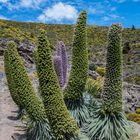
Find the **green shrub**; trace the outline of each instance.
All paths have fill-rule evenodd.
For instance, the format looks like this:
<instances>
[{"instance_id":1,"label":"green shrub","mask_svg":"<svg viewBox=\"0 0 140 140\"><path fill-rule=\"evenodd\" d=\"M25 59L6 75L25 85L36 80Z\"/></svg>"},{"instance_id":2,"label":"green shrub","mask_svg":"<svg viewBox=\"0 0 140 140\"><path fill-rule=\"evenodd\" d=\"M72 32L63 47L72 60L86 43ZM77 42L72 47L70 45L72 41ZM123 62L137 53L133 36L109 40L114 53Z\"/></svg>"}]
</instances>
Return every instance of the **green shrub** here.
<instances>
[{"instance_id":1,"label":"green shrub","mask_svg":"<svg viewBox=\"0 0 140 140\"><path fill-rule=\"evenodd\" d=\"M128 121L129 120L130 120L135 122L139 124L140 124L140 114L132 113L131 113L127 114Z\"/></svg>"},{"instance_id":2,"label":"green shrub","mask_svg":"<svg viewBox=\"0 0 140 140\"><path fill-rule=\"evenodd\" d=\"M128 119L137 123L140 124L140 108L137 108L136 111L136 113L128 113L127 116Z\"/></svg>"},{"instance_id":3,"label":"green shrub","mask_svg":"<svg viewBox=\"0 0 140 140\"><path fill-rule=\"evenodd\" d=\"M58 81L57 76L55 72L52 58L52 54L50 49L50 45L47 38L46 39L46 35L44 31L41 31L40 35L38 38L38 47L37 52L38 52L37 71L39 79L39 83L41 92L41 96L42 96L46 111L47 116L50 123L51 128L56 138L56 140L69 140L78 136L79 132L78 126L77 125L75 121L71 116L68 111L65 105L61 91Z\"/></svg>"},{"instance_id":4,"label":"green shrub","mask_svg":"<svg viewBox=\"0 0 140 140\"><path fill-rule=\"evenodd\" d=\"M101 94L103 89L104 79L105 78L99 77L101 78L97 78L96 80L91 79L93 78L88 78L85 88L86 91L95 98L101 98Z\"/></svg>"},{"instance_id":5,"label":"green shrub","mask_svg":"<svg viewBox=\"0 0 140 140\"><path fill-rule=\"evenodd\" d=\"M136 74L134 74L134 75L126 77L125 80L126 81L130 83L131 83L135 84L140 85L140 76ZM133 82L132 83L132 81L133 81Z\"/></svg>"},{"instance_id":6,"label":"green shrub","mask_svg":"<svg viewBox=\"0 0 140 140\"><path fill-rule=\"evenodd\" d=\"M13 93L15 90L15 94L17 94L20 100L21 105L25 108L26 111L29 116L31 121L28 131L28 140L44 140L49 139L51 140L50 132L48 122L46 118L46 115L44 106L40 98L36 95L34 90L31 84L31 82L27 74L26 69L24 66L24 64L17 51L16 46L14 42L11 42L7 45L9 46L5 53L5 66L9 69L7 69L9 74L7 75L8 83L10 80L9 86L10 84L9 88L11 89L11 81L12 83L13 88L12 91Z\"/></svg>"},{"instance_id":7,"label":"green shrub","mask_svg":"<svg viewBox=\"0 0 140 140\"><path fill-rule=\"evenodd\" d=\"M96 70L96 72L102 76L105 76L106 70L104 67L97 67Z\"/></svg>"},{"instance_id":8,"label":"green shrub","mask_svg":"<svg viewBox=\"0 0 140 140\"><path fill-rule=\"evenodd\" d=\"M90 63L89 66L89 70L94 71L95 71L97 67L94 63Z\"/></svg>"},{"instance_id":9,"label":"green shrub","mask_svg":"<svg viewBox=\"0 0 140 140\"><path fill-rule=\"evenodd\" d=\"M136 108L136 113L139 114L140 114L140 108Z\"/></svg>"}]
</instances>

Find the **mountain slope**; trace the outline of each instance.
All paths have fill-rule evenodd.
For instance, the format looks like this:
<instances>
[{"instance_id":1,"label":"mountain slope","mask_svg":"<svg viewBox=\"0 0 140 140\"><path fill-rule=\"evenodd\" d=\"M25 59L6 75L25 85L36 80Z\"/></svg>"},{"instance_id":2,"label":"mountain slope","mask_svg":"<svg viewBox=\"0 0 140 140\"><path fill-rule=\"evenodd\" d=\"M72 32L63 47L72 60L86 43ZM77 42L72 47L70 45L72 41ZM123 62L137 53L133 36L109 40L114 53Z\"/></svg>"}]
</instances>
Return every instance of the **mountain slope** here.
<instances>
[{"instance_id":1,"label":"mountain slope","mask_svg":"<svg viewBox=\"0 0 140 140\"><path fill-rule=\"evenodd\" d=\"M11 40L15 40L16 44L17 43L20 54L24 57L27 61L32 62L32 52L36 46L37 41L37 37L39 29L42 28L46 30L47 31L47 35L52 45L52 48L55 49L55 46L58 40L59 40L63 41L66 45L69 53L70 54L71 47L73 39L74 25L64 25L46 24L38 23L20 22L12 21L0 20L0 54L2 57L4 50L5 48L6 50L6 45L7 41ZM126 28L123 31L124 56L124 75L125 80L132 82L133 80L136 84L140 84L140 33L140 29L136 29ZM107 40L108 27L107 27L91 25L87 27L88 29L88 40L89 56L89 60L94 63L98 65L105 65L105 56L106 52Z\"/></svg>"}]
</instances>

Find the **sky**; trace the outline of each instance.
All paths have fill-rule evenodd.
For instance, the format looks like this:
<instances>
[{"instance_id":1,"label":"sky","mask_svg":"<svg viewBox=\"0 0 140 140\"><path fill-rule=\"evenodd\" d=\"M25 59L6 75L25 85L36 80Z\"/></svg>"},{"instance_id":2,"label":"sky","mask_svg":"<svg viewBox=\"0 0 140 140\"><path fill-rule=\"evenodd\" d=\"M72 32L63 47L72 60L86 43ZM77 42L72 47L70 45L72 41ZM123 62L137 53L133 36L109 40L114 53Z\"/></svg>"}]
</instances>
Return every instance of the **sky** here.
<instances>
[{"instance_id":1,"label":"sky","mask_svg":"<svg viewBox=\"0 0 140 140\"><path fill-rule=\"evenodd\" d=\"M39 22L51 24L74 24L76 23L76 19L81 10L86 10L88 14L88 16L87 23L93 25L109 26L113 23L120 23L125 27L132 27L134 24L136 28L140 28L140 0L0 0L0 19L13 20L17 21L32 22Z\"/></svg>"}]
</instances>

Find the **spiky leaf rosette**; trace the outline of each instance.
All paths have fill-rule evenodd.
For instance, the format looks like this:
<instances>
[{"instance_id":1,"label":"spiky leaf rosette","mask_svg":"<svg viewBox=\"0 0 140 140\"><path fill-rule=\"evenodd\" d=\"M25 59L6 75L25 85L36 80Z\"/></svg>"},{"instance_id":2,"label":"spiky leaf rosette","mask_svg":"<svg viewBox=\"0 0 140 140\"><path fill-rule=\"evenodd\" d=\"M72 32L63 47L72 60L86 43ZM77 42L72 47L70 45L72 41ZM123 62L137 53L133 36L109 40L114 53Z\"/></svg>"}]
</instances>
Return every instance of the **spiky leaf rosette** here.
<instances>
[{"instance_id":1,"label":"spiky leaf rosette","mask_svg":"<svg viewBox=\"0 0 140 140\"><path fill-rule=\"evenodd\" d=\"M30 130L34 129L34 138L33 136L32 139L29 140L44 140L49 139L51 138L50 133L50 129L48 126L48 122L46 119L46 114L45 109L43 103L40 98L36 95L33 88L31 84L31 82L27 74L26 69L22 60L19 55L17 51L16 46L14 42L9 42L8 47L7 51L6 49L6 53L8 56L8 61L9 73L11 76L12 82L14 83L14 87L15 93L17 93L20 99L20 101L22 105L25 109L34 125L33 129L31 126ZM36 126L37 128L39 123L41 125L43 126L35 130ZM44 139L41 138L45 137L44 138Z\"/></svg>"},{"instance_id":2,"label":"spiky leaf rosette","mask_svg":"<svg viewBox=\"0 0 140 140\"><path fill-rule=\"evenodd\" d=\"M108 35L108 42L107 55L106 72L104 89L102 97L104 106L104 109L108 112L116 113L122 111L122 46L121 42L122 32L122 28L120 24L114 24L110 27Z\"/></svg>"},{"instance_id":3,"label":"spiky leaf rosette","mask_svg":"<svg viewBox=\"0 0 140 140\"><path fill-rule=\"evenodd\" d=\"M79 130L77 125L75 121L71 116L68 111L65 105L61 91L58 81L57 76L55 72L52 58L51 54L50 45L44 31L42 31L41 30L40 35L38 38L38 63L37 70L41 92L42 97L44 102L47 116L50 123L51 128L56 138L56 140L69 140L74 138L78 136Z\"/></svg>"},{"instance_id":4,"label":"spiky leaf rosette","mask_svg":"<svg viewBox=\"0 0 140 140\"><path fill-rule=\"evenodd\" d=\"M61 57L59 56L54 56L53 60L54 66L58 79L60 87L62 88L64 83L63 74L62 61Z\"/></svg>"},{"instance_id":5,"label":"spiky leaf rosette","mask_svg":"<svg viewBox=\"0 0 140 140\"><path fill-rule=\"evenodd\" d=\"M130 126L130 122L128 121L127 120L124 114L124 113L121 112L117 113L118 114L104 112L104 108L102 103L95 101L94 101L92 105L91 111L91 116L92 120L88 121L90 122L84 126L82 131L88 136L90 140L129 140L130 137L132 133L132 127Z\"/></svg>"},{"instance_id":6,"label":"spiky leaf rosette","mask_svg":"<svg viewBox=\"0 0 140 140\"><path fill-rule=\"evenodd\" d=\"M89 109L88 109L84 100L80 101L80 105L79 102L78 100L78 102L74 100L74 101L67 102L67 104L69 107L69 111L71 114L76 120L79 127L82 127L83 124L86 123L89 118L90 118Z\"/></svg>"},{"instance_id":7,"label":"spiky leaf rosette","mask_svg":"<svg viewBox=\"0 0 140 140\"><path fill-rule=\"evenodd\" d=\"M82 123L87 121L86 120L88 115L88 110L84 104L83 94L85 87L86 82L88 74L88 58L87 39L87 35L86 22L87 16L86 11L82 11L78 18L76 27L75 32L75 34L72 49L72 66L70 72L70 74L67 86L64 91L64 99L68 109L72 112L72 115L78 120L76 121L81 123L79 125L81 126ZM80 118L82 117L83 119Z\"/></svg>"},{"instance_id":8,"label":"spiky leaf rosette","mask_svg":"<svg viewBox=\"0 0 140 140\"><path fill-rule=\"evenodd\" d=\"M61 57L62 62L63 76L63 85L64 87L67 81L67 74L68 62L68 58L66 50L66 48L65 44L61 41L59 43L58 41L57 50L57 55Z\"/></svg>"}]
</instances>

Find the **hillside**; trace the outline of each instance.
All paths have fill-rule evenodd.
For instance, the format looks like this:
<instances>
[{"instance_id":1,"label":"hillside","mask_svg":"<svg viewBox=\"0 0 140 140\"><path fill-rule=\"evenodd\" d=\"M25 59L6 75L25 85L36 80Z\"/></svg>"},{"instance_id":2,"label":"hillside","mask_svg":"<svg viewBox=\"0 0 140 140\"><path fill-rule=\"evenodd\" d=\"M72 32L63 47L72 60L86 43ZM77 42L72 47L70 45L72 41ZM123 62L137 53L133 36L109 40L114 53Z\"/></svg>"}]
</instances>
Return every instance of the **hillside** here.
<instances>
[{"instance_id":1,"label":"hillside","mask_svg":"<svg viewBox=\"0 0 140 140\"><path fill-rule=\"evenodd\" d=\"M38 32L41 27L47 31L47 35L51 43L53 49L54 47L55 49L56 42L61 40L68 46L67 49L70 53L73 38L74 26L75 25L58 25L50 24L52 25L37 23L32 23L18 22L12 21L0 20L0 55L3 56L4 49L6 48L6 42L10 40L14 40L18 44L20 53L26 60L31 60L28 62L32 62L32 51L35 47L36 45ZM124 79L128 81L129 82L133 82L137 84L140 84L140 53L140 29L134 29L128 28L123 30L123 34L124 56ZM91 26L88 26L88 40L89 56L90 62L94 63L98 65L105 65L105 54L107 42L107 37L108 27L102 27L93 25L89 25Z\"/></svg>"}]
</instances>

